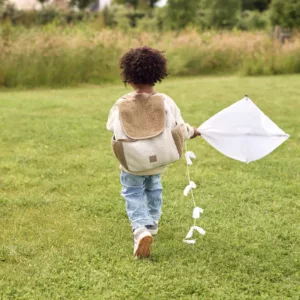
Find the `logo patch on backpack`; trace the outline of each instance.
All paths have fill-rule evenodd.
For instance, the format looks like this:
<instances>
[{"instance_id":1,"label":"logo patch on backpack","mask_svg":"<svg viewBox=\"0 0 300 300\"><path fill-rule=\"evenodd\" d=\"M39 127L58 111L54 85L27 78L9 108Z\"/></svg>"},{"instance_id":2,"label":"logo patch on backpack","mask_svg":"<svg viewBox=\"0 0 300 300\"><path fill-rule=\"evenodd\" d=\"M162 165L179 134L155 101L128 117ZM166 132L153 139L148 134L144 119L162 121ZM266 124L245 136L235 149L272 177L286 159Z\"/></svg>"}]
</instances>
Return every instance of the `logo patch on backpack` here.
<instances>
[{"instance_id":1,"label":"logo patch on backpack","mask_svg":"<svg viewBox=\"0 0 300 300\"><path fill-rule=\"evenodd\" d=\"M150 163L158 162L157 161L157 156L155 155L151 156L149 158Z\"/></svg>"}]
</instances>

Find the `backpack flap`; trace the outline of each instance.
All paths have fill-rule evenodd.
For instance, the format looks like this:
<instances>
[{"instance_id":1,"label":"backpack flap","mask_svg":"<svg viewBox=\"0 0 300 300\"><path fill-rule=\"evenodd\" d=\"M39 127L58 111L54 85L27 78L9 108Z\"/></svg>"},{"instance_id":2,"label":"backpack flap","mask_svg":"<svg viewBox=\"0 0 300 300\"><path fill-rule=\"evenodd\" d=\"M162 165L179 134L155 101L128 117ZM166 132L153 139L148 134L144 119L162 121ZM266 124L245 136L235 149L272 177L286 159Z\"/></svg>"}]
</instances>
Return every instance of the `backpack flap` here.
<instances>
[{"instance_id":1,"label":"backpack flap","mask_svg":"<svg viewBox=\"0 0 300 300\"><path fill-rule=\"evenodd\" d=\"M119 104L119 118L124 132L130 139L139 140L151 138L160 134L163 132L165 125L165 119L164 98L159 94L146 97L142 99L136 98L130 98L123 101Z\"/></svg>"}]
</instances>

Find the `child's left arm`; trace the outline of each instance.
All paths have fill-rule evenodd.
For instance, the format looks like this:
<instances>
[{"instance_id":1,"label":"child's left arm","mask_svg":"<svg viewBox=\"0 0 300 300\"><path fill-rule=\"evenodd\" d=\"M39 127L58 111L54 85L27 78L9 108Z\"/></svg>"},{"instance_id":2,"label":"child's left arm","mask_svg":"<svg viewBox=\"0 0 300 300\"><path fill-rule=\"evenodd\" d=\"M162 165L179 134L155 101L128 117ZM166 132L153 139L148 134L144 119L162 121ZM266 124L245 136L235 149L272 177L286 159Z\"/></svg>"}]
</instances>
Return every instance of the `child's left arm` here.
<instances>
[{"instance_id":1,"label":"child's left arm","mask_svg":"<svg viewBox=\"0 0 300 300\"><path fill-rule=\"evenodd\" d=\"M106 125L107 130L114 132L114 126L115 120L118 114L118 107L120 100L120 98L113 106L110 111Z\"/></svg>"}]
</instances>

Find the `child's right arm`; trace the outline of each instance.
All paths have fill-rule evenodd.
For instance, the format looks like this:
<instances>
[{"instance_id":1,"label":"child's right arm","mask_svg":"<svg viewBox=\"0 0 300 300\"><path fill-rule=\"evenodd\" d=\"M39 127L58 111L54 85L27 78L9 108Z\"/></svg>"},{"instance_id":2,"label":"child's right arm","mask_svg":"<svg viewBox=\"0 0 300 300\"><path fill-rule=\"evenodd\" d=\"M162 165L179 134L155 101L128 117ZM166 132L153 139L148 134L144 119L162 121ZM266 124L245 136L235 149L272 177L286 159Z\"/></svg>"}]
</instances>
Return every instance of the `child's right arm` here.
<instances>
[{"instance_id":1,"label":"child's right arm","mask_svg":"<svg viewBox=\"0 0 300 300\"><path fill-rule=\"evenodd\" d=\"M200 136L200 134L195 127L190 126L189 124L185 123L181 115L181 111L180 110L176 104L173 99L166 95L164 95L166 100L167 100L177 125L181 125L183 129L184 133L185 140L192 138L195 138L196 136Z\"/></svg>"}]
</instances>

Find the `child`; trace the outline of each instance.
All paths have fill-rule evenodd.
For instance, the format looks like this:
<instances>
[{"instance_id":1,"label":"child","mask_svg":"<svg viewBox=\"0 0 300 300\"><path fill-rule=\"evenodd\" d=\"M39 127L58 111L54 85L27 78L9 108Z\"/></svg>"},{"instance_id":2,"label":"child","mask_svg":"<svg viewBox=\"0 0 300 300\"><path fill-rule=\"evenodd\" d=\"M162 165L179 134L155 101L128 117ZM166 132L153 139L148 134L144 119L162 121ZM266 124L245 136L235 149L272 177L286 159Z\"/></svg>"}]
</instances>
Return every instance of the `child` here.
<instances>
[{"instance_id":1,"label":"child","mask_svg":"<svg viewBox=\"0 0 300 300\"><path fill-rule=\"evenodd\" d=\"M113 146L114 151L121 164L121 173L122 195L126 202L126 211L132 226L134 239L134 257L148 257L150 253L150 246L154 235L158 234L158 224L161 216L162 198L161 174L165 169L167 164L180 158L184 140L201 135L196 129L183 122L179 109L171 98L164 94L154 92L153 86L167 76L167 61L160 51L147 47L140 47L129 51L121 58L120 65L124 84L129 83L135 91L120 98L111 109L106 128L114 133Z\"/></svg>"}]
</instances>

